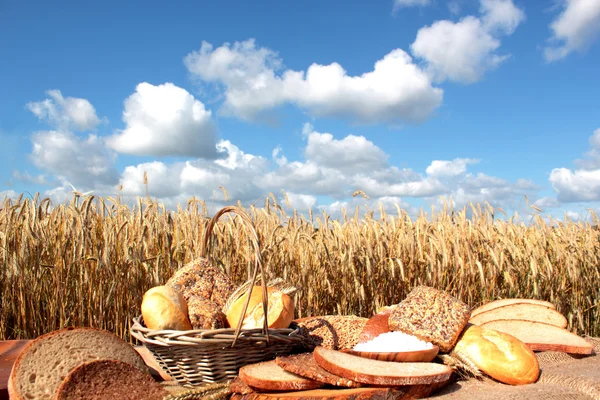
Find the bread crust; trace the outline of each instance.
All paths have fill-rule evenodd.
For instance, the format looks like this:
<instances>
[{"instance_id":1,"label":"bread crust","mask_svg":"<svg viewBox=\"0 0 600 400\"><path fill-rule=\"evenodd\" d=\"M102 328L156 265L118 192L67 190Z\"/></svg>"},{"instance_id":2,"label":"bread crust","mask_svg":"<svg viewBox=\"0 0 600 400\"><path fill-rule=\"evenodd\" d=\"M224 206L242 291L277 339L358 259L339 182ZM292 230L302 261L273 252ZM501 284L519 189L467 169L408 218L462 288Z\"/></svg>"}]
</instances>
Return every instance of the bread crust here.
<instances>
[{"instance_id":1,"label":"bread crust","mask_svg":"<svg viewBox=\"0 0 600 400\"><path fill-rule=\"evenodd\" d=\"M508 298L506 299L500 299L488 302L472 310L471 317L475 316L483 312L491 310L495 308L502 307L507 305L516 304L532 304L541 305L553 309L557 308L550 302L542 300L522 298Z\"/></svg>"},{"instance_id":2,"label":"bread crust","mask_svg":"<svg viewBox=\"0 0 600 400\"><path fill-rule=\"evenodd\" d=\"M239 371L239 378L246 384L255 389L270 391L284 391L316 389L325 385L320 382L293 374L285 370L276 364L275 360L272 360L243 366Z\"/></svg>"},{"instance_id":3,"label":"bread crust","mask_svg":"<svg viewBox=\"0 0 600 400\"><path fill-rule=\"evenodd\" d=\"M149 375L130 364L118 360L106 359L86 362L71 370L60 385L57 391L56 400L72 400L84 398L89 399L113 399L117 396L122 399L138 400L142 398L146 400L162 400L169 392L164 388Z\"/></svg>"},{"instance_id":4,"label":"bread crust","mask_svg":"<svg viewBox=\"0 0 600 400\"><path fill-rule=\"evenodd\" d=\"M110 340L128 345L115 335L107 331L100 329L88 327L67 327L44 334L34 339L25 346L13 364L7 385L10 400L26 400L20 391L16 382L24 361L27 357L31 356L32 349L37 351L37 347L41 345L45 341L60 335L83 332L95 332L105 336ZM150 372L143 359L130 345L131 349L130 353L134 365L141 370L145 372Z\"/></svg>"},{"instance_id":5,"label":"bread crust","mask_svg":"<svg viewBox=\"0 0 600 400\"><path fill-rule=\"evenodd\" d=\"M182 294L176 290L168 286L155 286L150 289L144 294L141 306L141 310L145 325L150 329L157 330L191 330L192 326L188 317L188 305Z\"/></svg>"},{"instance_id":6,"label":"bread crust","mask_svg":"<svg viewBox=\"0 0 600 400\"><path fill-rule=\"evenodd\" d=\"M482 328L478 326L469 324L461 336L454 349L459 356L473 362L477 368L496 380L507 384L516 385L528 384L536 382L540 373L538 361L533 351L525 344L514 336L491 329Z\"/></svg>"},{"instance_id":7,"label":"bread crust","mask_svg":"<svg viewBox=\"0 0 600 400\"><path fill-rule=\"evenodd\" d=\"M511 334L523 342L533 351L555 351L564 352L572 354L581 354L588 355L593 353L593 344L583 338L565 329L553 325L535 321L511 320L495 320L479 325L483 328L493 329L499 331Z\"/></svg>"},{"instance_id":8,"label":"bread crust","mask_svg":"<svg viewBox=\"0 0 600 400\"><path fill-rule=\"evenodd\" d=\"M317 364L331 373L351 380L369 385L386 386L425 385L448 382L452 375L452 369L446 365L420 362L416 363L408 362L398 363L368 359L318 346L314 351L314 357Z\"/></svg>"},{"instance_id":9,"label":"bread crust","mask_svg":"<svg viewBox=\"0 0 600 400\"><path fill-rule=\"evenodd\" d=\"M276 363L284 369L292 373L330 385L344 387L353 388L362 387L360 383L339 376L331 373L319 366L316 362L312 352L298 354L276 358Z\"/></svg>"},{"instance_id":10,"label":"bread crust","mask_svg":"<svg viewBox=\"0 0 600 400\"><path fill-rule=\"evenodd\" d=\"M486 311L480 312L476 315L471 317L469 322L476 325L480 325L487 322L503 319L510 319L532 321L536 321L551 324L563 328L567 328L568 322L564 315L555 309L543 305L530 303L515 303L513 304L508 304L491 309Z\"/></svg>"}]
</instances>

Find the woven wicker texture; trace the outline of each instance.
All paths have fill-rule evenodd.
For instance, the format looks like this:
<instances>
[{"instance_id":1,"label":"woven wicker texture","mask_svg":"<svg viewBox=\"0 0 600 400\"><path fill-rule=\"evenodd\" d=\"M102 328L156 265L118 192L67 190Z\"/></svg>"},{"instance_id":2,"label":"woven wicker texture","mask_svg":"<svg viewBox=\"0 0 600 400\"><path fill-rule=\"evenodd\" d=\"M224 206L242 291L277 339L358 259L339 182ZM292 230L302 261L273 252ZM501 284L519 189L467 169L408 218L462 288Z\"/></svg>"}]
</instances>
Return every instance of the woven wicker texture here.
<instances>
[{"instance_id":1,"label":"woven wicker texture","mask_svg":"<svg viewBox=\"0 0 600 400\"><path fill-rule=\"evenodd\" d=\"M143 320L139 317L134 319L130 329L131 335L142 343L152 354L162 369L181 385L194 386L210 383L221 382L235 378L242 366L275 358L276 356L289 354L296 348L304 345L307 337L300 335L299 327L291 327L287 329L268 329L266 317L262 329L241 330L242 317L237 327L210 330L198 329L187 331L166 330L158 331L150 330L143 325ZM264 315L268 314L266 282L258 237L252 220L241 207L229 206L218 211L208 224L206 229L200 257L206 261L193 264L199 266L211 262L206 258L212 231L218 219L226 213L231 212L236 214L244 224L254 249L255 266L248 288L248 298L240 314L245 315L250 298L249 293L257 282L261 281L263 289L263 305ZM203 284L198 290L217 292ZM194 288L187 277L181 281Z\"/></svg>"}]
</instances>

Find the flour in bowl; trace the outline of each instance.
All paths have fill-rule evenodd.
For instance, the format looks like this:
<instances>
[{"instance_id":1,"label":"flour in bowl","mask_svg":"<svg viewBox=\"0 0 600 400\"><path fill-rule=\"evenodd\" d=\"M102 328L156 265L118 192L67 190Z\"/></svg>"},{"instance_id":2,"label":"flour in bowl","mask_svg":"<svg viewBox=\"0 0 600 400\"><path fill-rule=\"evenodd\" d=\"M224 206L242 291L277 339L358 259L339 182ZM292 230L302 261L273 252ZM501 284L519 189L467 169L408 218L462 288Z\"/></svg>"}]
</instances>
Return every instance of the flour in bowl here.
<instances>
[{"instance_id":1,"label":"flour in bowl","mask_svg":"<svg viewBox=\"0 0 600 400\"><path fill-rule=\"evenodd\" d=\"M394 331L381 334L369 341L355 345L353 349L355 351L372 352L403 352L425 350L433 348L433 343L423 341L414 336L398 331Z\"/></svg>"}]
</instances>

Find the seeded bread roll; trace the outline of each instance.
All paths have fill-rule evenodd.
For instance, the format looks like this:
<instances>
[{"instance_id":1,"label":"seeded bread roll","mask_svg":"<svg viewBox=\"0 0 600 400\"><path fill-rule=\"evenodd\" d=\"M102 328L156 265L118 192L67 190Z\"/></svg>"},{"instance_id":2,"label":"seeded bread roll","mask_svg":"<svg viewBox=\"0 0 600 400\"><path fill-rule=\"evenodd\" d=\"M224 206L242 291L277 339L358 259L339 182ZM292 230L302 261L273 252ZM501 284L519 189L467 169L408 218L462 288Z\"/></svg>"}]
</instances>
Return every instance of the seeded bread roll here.
<instances>
[{"instance_id":1,"label":"seeded bread roll","mask_svg":"<svg viewBox=\"0 0 600 400\"><path fill-rule=\"evenodd\" d=\"M457 342L470 317L470 306L444 292L431 287L419 286L412 290L405 299L401 302L391 311L388 321L390 330L403 332L417 337L422 340L432 343L440 347L440 352L449 352Z\"/></svg>"},{"instance_id":2,"label":"seeded bread roll","mask_svg":"<svg viewBox=\"0 0 600 400\"><path fill-rule=\"evenodd\" d=\"M222 309L235 288L231 278L219 269L211 264L205 258L199 258L192 261L176 271L166 284L176 290L180 291L188 303L191 297L199 296L203 298L214 302Z\"/></svg>"},{"instance_id":3,"label":"seeded bread roll","mask_svg":"<svg viewBox=\"0 0 600 400\"><path fill-rule=\"evenodd\" d=\"M188 308L189 318L193 329L219 329L227 327L226 315L222 312L220 307L214 301L208 300L200 296L192 296L188 301Z\"/></svg>"},{"instance_id":4,"label":"seeded bread roll","mask_svg":"<svg viewBox=\"0 0 600 400\"><path fill-rule=\"evenodd\" d=\"M301 333L307 336L307 342L310 347L322 346L327 348L336 350L345 349L352 349L359 341L359 337L368 319L356 316L350 316L330 315L326 316L311 317L300 320L298 323L301 329Z\"/></svg>"}]
</instances>

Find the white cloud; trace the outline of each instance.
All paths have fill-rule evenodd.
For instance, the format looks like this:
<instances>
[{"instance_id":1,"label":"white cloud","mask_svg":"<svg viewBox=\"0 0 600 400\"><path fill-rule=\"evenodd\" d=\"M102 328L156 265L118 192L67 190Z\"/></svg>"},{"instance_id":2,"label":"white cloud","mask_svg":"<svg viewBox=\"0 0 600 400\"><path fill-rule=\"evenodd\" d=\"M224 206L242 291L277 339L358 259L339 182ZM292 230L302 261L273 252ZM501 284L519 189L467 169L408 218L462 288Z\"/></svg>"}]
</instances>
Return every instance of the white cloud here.
<instances>
[{"instance_id":1,"label":"white cloud","mask_svg":"<svg viewBox=\"0 0 600 400\"><path fill-rule=\"evenodd\" d=\"M481 17L467 16L456 22L445 20L438 21L429 26L420 29L415 40L411 45L411 50L414 55L424 60L428 72L436 82L451 80L464 83L472 83L480 80L487 71L495 68L507 59L508 55L500 55L495 52L501 45L498 34L512 34L516 28L525 18L523 11L519 9L509 0L481 0Z\"/></svg>"},{"instance_id":2,"label":"white cloud","mask_svg":"<svg viewBox=\"0 0 600 400\"><path fill-rule=\"evenodd\" d=\"M593 170L600 169L600 128L595 130L589 141L591 148L588 152L586 152L583 159L575 160L575 164L582 169L587 170Z\"/></svg>"},{"instance_id":3,"label":"white cloud","mask_svg":"<svg viewBox=\"0 0 600 400\"><path fill-rule=\"evenodd\" d=\"M102 140L97 135L90 135L86 138L80 138L69 132L55 131L42 131L34 134L31 139L33 147L30 157L35 166L54 175L58 180L71 182L75 186L89 189L97 185L112 185L118 181L118 173L114 166L115 156L106 149Z\"/></svg>"},{"instance_id":4,"label":"white cloud","mask_svg":"<svg viewBox=\"0 0 600 400\"><path fill-rule=\"evenodd\" d=\"M45 93L51 98L40 102L33 102L27 103L26 107L35 115L39 118L62 130L68 130L74 128L80 131L90 130L96 127L100 121L92 104L87 99L69 97L64 98L59 90L50 90Z\"/></svg>"},{"instance_id":5,"label":"white cloud","mask_svg":"<svg viewBox=\"0 0 600 400\"><path fill-rule=\"evenodd\" d=\"M600 34L600 2L597 0L562 0L564 10L550 25L552 32L552 36L550 39L551 45L545 48L544 55L547 61L555 61L565 57L574 51L585 51L597 39Z\"/></svg>"},{"instance_id":6,"label":"white cloud","mask_svg":"<svg viewBox=\"0 0 600 400\"><path fill-rule=\"evenodd\" d=\"M578 168L574 170L562 167L560 168L555 168L550 172L549 181L557 194L557 201L563 203L583 202L592 201L600 201L600 128L595 130L589 140L591 150L585 153L584 158L573 161Z\"/></svg>"},{"instance_id":7,"label":"white cloud","mask_svg":"<svg viewBox=\"0 0 600 400\"><path fill-rule=\"evenodd\" d=\"M409 7L423 7L428 6L431 4L431 0L394 0L394 2L393 9L396 10L400 8Z\"/></svg>"},{"instance_id":8,"label":"white cloud","mask_svg":"<svg viewBox=\"0 0 600 400\"><path fill-rule=\"evenodd\" d=\"M326 167L333 168L345 171L367 171L381 168L386 165L388 156L383 151L372 142L368 140L363 136L348 135L344 138L340 140L334 139L333 135L326 133L321 133L313 131L306 134L307 138L307 144L305 150L305 155L307 159L313 161L317 164Z\"/></svg>"},{"instance_id":9,"label":"white cloud","mask_svg":"<svg viewBox=\"0 0 600 400\"><path fill-rule=\"evenodd\" d=\"M317 204L317 199L315 196L307 194L302 194L291 192L286 192L286 196L289 202L290 208L300 211L306 211L314 208ZM281 202L284 203L285 201L282 196Z\"/></svg>"},{"instance_id":10,"label":"white cloud","mask_svg":"<svg viewBox=\"0 0 600 400\"><path fill-rule=\"evenodd\" d=\"M467 166L469 164L473 164L478 162L478 160L470 159L457 158L452 161L440 160L436 160L432 161L431 165L427 167L426 172L429 176L438 177L452 177L460 175L466 172Z\"/></svg>"},{"instance_id":11,"label":"white cloud","mask_svg":"<svg viewBox=\"0 0 600 400\"><path fill-rule=\"evenodd\" d=\"M556 168L551 171L549 179L554 189L557 193L557 197L560 202L568 202L593 201L600 200L600 169L590 170L578 170L572 171L566 168Z\"/></svg>"},{"instance_id":12,"label":"white cloud","mask_svg":"<svg viewBox=\"0 0 600 400\"><path fill-rule=\"evenodd\" d=\"M155 156L188 156L212 159L218 157L216 146L216 129L211 118L211 112L205 109L204 105L185 90L170 83L155 86L145 82L137 85L136 91L126 99L123 119L126 125L125 129L107 139L108 146L121 153Z\"/></svg>"},{"instance_id":13,"label":"white cloud","mask_svg":"<svg viewBox=\"0 0 600 400\"><path fill-rule=\"evenodd\" d=\"M480 11L482 15L483 27L489 32L500 32L509 35L513 33L521 22L525 21L525 14L521 9L517 8L511 0L480 0Z\"/></svg>"},{"instance_id":14,"label":"white cloud","mask_svg":"<svg viewBox=\"0 0 600 400\"><path fill-rule=\"evenodd\" d=\"M12 177L16 180L24 183L38 185L44 185L48 184L46 176L42 174L36 176L32 175L27 171L22 172L17 170L12 172Z\"/></svg>"},{"instance_id":15,"label":"white cloud","mask_svg":"<svg viewBox=\"0 0 600 400\"><path fill-rule=\"evenodd\" d=\"M364 123L414 121L426 119L442 102L443 90L432 87L430 80L422 70L414 64L410 56L401 49L394 50L376 62L373 71L350 77L338 62L327 65L311 64L306 71L281 70L282 62L273 50L257 47L253 38L243 42L227 43L215 49L211 44L203 42L200 50L192 52L185 57L186 68L196 77L205 82L223 85L225 100L221 112L248 120L260 119L263 114L285 104L294 104L308 111L311 115L321 117L338 117Z\"/></svg>"}]
</instances>

